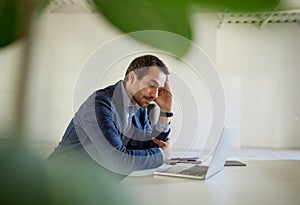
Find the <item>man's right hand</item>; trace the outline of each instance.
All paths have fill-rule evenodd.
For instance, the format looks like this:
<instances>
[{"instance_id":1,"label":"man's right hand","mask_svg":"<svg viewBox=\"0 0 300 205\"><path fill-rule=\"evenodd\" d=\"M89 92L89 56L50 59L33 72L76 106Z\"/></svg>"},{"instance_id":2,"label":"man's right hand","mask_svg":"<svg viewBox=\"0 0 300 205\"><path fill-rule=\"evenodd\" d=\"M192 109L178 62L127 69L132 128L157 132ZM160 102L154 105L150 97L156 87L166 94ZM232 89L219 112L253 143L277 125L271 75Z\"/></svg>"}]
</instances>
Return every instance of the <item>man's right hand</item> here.
<instances>
[{"instance_id":1,"label":"man's right hand","mask_svg":"<svg viewBox=\"0 0 300 205\"><path fill-rule=\"evenodd\" d=\"M160 108L162 112L171 112L172 108L172 94L170 88L168 74L166 77L166 82L165 80L164 86L163 88L159 88L159 91L158 96L155 100L155 101Z\"/></svg>"}]
</instances>

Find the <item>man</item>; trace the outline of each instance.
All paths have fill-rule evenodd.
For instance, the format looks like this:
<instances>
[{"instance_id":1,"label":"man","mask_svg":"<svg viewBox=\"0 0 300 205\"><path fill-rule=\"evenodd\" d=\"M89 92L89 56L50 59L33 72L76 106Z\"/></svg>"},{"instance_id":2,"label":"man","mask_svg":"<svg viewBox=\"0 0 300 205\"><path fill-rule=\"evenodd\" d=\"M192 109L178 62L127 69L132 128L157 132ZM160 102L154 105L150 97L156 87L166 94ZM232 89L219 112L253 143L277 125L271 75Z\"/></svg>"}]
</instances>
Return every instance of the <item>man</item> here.
<instances>
[{"instance_id":1,"label":"man","mask_svg":"<svg viewBox=\"0 0 300 205\"><path fill-rule=\"evenodd\" d=\"M152 55L145 55L134 59L129 66L126 72L124 80L121 80L115 84L99 90L92 94L81 106L71 121L61 141L58 146L49 158L54 158L67 159L73 155L84 155L96 162L103 167L119 174L126 175L133 171L154 168L162 165L163 160L167 159L170 151L170 146L168 138L170 131L170 117L172 117L172 96L170 89L168 77L169 73L168 69L164 63L158 58ZM156 125L152 128L149 122L147 111L147 107L153 100L160 108L160 116Z\"/></svg>"}]
</instances>

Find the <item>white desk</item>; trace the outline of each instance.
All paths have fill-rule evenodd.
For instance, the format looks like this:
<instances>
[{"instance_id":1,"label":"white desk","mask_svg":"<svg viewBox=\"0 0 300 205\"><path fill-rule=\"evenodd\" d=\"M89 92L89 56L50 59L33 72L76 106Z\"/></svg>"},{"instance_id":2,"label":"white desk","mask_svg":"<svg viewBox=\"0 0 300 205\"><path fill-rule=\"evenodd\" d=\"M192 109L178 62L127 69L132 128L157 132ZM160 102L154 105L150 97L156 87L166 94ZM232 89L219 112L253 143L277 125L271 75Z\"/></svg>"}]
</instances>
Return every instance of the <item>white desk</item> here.
<instances>
[{"instance_id":1,"label":"white desk","mask_svg":"<svg viewBox=\"0 0 300 205\"><path fill-rule=\"evenodd\" d=\"M205 181L152 175L139 177L128 177L121 183L137 203L135 204L150 205L157 205L161 204L166 205L202 205L214 204L247 205L276 205L300 205L300 161L292 160L273 160L265 161L260 161L242 161L247 163L247 167L226 167L216 175Z\"/></svg>"}]
</instances>

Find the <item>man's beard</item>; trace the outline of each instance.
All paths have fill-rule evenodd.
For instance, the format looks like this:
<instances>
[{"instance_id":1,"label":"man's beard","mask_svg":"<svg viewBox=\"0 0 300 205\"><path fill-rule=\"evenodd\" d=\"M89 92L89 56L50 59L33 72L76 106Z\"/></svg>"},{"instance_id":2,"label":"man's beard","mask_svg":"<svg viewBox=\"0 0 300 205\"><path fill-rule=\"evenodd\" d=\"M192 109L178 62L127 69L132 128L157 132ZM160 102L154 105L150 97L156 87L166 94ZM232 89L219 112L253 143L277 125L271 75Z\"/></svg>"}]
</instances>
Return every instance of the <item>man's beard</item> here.
<instances>
[{"instance_id":1,"label":"man's beard","mask_svg":"<svg viewBox=\"0 0 300 205\"><path fill-rule=\"evenodd\" d=\"M135 102L141 107L143 107L140 103L133 94L133 97L132 97Z\"/></svg>"},{"instance_id":2,"label":"man's beard","mask_svg":"<svg viewBox=\"0 0 300 205\"><path fill-rule=\"evenodd\" d=\"M136 98L134 94L132 98L133 98L133 99L140 107L145 107L145 106L144 106ZM148 99L146 98L147 100L149 100L149 101L154 101L152 99ZM149 104L149 103L148 103ZM147 106L146 107L147 107Z\"/></svg>"}]
</instances>

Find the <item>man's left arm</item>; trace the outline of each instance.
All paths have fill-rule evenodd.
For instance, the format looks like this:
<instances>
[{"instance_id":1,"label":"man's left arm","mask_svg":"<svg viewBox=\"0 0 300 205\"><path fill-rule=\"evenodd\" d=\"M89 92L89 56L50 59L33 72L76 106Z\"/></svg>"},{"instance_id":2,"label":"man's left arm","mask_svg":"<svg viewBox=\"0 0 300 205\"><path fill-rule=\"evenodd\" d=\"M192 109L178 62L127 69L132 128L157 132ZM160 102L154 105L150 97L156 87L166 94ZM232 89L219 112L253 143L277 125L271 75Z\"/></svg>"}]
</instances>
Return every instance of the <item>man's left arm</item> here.
<instances>
[{"instance_id":1,"label":"man's left arm","mask_svg":"<svg viewBox=\"0 0 300 205\"><path fill-rule=\"evenodd\" d=\"M170 120L173 115L172 110L172 94L170 88L168 76L166 76L166 80L163 88L159 88L159 91L157 99L155 100L156 104L160 107L160 113L157 125L155 127L158 131L163 132L168 132L170 128Z\"/></svg>"},{"instance_id":2,"label":"man's left arm","mask_svg":"<svg viewBox=\"0 0 300 205\"><path fill-rule=\"evenodd\" d=\"M167 75L165 83L163 88L159 88L158 98L155 100L156 104L160 107L160 115L157 123L154 127L153 131L152 132L152 137L153 137L164 142L168 140L168 136L170 132L170 120L173 115L172 110L172 94L170 90L169 80ZM158 144L152 140L152 144L150 141L149 144L151 146L158 146ZM147 143L144 144L147 145Z\"/></svg>"}]
</instances>

